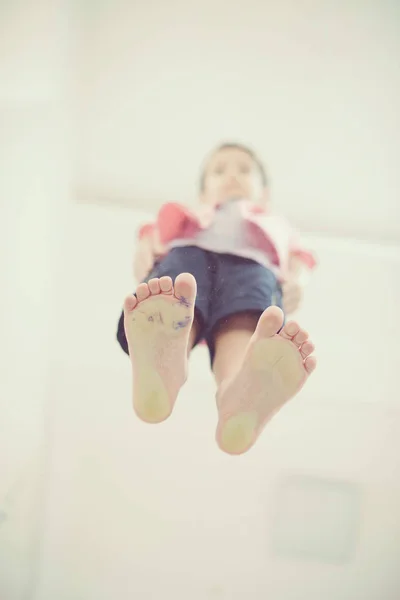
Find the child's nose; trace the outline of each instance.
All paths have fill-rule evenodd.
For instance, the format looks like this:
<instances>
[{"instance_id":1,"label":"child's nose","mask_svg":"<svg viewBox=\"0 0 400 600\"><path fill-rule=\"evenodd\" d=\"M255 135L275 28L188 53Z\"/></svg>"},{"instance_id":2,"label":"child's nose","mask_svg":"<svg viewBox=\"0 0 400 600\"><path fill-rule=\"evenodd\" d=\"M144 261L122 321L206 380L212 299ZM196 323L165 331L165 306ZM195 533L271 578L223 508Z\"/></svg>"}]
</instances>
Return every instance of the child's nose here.
<instances>
[{"instance_id":1,"label":"child's nose","mask_svg":"<svg viewBox=\"0 0 400 600\"><path fill-rule=\"evenodd\" d=\"M237 183L238 181L238 176L236 172L231 172L228 177L229 184L230 183Z\"/></svg>"}]
</instances>

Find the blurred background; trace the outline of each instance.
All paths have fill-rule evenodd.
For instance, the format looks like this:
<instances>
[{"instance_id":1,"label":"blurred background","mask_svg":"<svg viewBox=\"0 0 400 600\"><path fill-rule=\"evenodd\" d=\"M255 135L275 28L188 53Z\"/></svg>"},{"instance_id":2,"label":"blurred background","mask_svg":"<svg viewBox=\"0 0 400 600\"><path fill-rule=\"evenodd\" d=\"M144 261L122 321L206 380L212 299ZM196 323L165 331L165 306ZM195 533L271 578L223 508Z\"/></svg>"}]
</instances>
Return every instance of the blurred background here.
<instances>
[{"instance_id":1,"label":"blurred background","mask_svg":"<svg viewBox=\"0 0 400 600\"><path fill-rule=\"evenodd\" d=\"M400 4L395 0L296 0L231 2L227 0L123 2L119 0L41 1L2 0L0 7L0 278L1 284L0 423L0 600L110 600L116 597L166 599L397 600L400 596L400 396L399 392L400 214L399 206ZM219 452L214 442L216 418L213 383L205 349L196 349L191 359L190 376L171 419L154 429L138 421L131 410L130 364L115 341L115 329L124 296L133 290L132 261L137 230L165 201L194 202L201 160L214 145L229 139L251 145L262 156L271 175L273 203L304 232L304 239L321 260L298 316L318 345L319 368L299 397L280 412L251 453L235 459Z\"/></svg>"}]
</instances>

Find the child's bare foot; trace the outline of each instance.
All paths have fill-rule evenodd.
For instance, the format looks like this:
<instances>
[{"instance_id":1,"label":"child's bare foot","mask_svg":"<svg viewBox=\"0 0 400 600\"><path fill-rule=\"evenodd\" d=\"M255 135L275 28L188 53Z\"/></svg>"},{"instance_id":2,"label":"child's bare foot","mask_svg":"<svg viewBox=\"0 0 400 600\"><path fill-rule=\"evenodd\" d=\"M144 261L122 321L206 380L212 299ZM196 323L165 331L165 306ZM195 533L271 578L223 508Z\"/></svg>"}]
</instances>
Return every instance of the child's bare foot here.
<instances>
[{"instance_id":1,"label":"child's bare foot","mask_svg":"<svg viewBox=\"0 0 400 600\"><path fill-rule=\"evenodd\" d=\"M137 289L136 296L130 296L125 300L124 311L124 324L134 376L133 406L138 416L143 420L150 423L157 423L166 419L171 413L179 391L187 376L187 347L194 314L194 306L197 286L194 277L189 274L181 274L176 278L174 286L170 277L164 277L140 284Z\"/></svg>"},{"instance_id":2,"label":"child's bare foot","mask_svg":"<svg viewBox=\"0 0 400 600\"><path fill-rule=\"evenodd\" d=\"M276 334L283 322L283 313L277 306L267 308L260 318L249 344L240 370L232 379L222 385L217 395L219 419L216 435L217 442L221 449L230 454L240 454L246 452L255 442L269 419L291 398L301 389L309 375L316 368L316 359L310 356L315 347L308 339L308 334L293 321L286 324L280 333Z\"/></svg>"}]
</instances>

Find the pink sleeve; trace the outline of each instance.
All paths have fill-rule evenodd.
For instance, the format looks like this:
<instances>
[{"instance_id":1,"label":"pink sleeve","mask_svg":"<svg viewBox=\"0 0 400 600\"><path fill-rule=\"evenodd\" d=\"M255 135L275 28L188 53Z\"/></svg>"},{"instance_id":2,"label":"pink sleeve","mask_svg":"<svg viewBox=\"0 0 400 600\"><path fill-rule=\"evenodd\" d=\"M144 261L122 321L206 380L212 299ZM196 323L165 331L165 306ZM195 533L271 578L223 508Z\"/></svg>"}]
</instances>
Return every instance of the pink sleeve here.
<instances>
[{"instance_id":1,"label":"pink sleeve","mask_svg":"<svg viewBox=\"0 0 400 600\"><path fill-rule=\"evenodd\" d=\"M289 252L290 256L295 256L305 264L309 269L313 269L317 265L317 261L315 256L313 253L302 246L299 234L294 231L291 238Z\"/></svg>"},{"instance_id":2,"label":"pink sleeve","mask_svg":"<svg viewBox=\"0 0 400 600\"><path fill-rule=\"evenodd\" d=\"M193 220L189 209L184 206L177 203L167 203L162 205L158 212L156 223L148 223L141 226L138 233L139 239L152 234L156 230L162 243L165 244L182 235L184 228L190 218Z\"/></svg>"}]
</instances>

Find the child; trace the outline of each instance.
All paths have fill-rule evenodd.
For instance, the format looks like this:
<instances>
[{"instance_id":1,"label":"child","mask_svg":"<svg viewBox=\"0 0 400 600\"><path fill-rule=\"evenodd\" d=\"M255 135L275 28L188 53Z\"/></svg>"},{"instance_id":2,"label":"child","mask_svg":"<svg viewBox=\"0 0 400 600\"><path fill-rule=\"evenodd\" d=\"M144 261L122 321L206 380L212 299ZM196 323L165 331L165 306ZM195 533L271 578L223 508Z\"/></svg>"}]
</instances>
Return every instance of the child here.
<instances>
[{"instance_id":1,"label":"child","mask_svg":"<svg viewBox=\"0 0 400 600\"><path fill-rule=\"evenodd\" d=\"M296 234L285 220L273 214L269 208L267 180L263 165L251 150L239 144L224 144L212 153L204 166L198 207L192 210L177 204L166 204L161 209L156 223L141 228L141 262L144 272L151 270L134 294L126 299L117 334L120 345L130 355L134 378L133 404L138 417L153 424L165 420L171 413L179 392L187 377L189 352L203 339L208 345L212 369L217 385L216 402L219 416L216 439L220 448L229 454L242 454L252 447L268 420L292 397L298 392L316 366L316 359L311 355L314 349L307 333L293 321L284 325L281 284L289 278L299 277L316 265L313 256L301 247Z\"/></svg>"}]
</instances>

